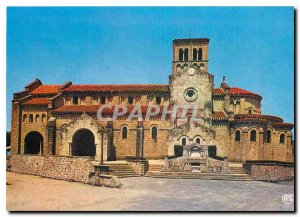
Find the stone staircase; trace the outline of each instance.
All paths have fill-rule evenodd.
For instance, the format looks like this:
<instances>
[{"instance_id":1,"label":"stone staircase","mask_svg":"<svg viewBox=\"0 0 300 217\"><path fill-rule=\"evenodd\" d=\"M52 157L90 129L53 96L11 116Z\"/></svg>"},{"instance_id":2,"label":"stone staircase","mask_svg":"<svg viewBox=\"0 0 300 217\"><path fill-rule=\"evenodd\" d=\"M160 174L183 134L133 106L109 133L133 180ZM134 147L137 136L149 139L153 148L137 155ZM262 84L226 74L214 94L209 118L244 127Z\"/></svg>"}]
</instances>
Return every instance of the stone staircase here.
<instances>
[{"instance_id":1,"label":"stone staircase","mask_svg":"<svg viewBox=\"0 0 300 217\"><path fill-rule=\"evenodd\" d=\"M104 166L108 166L109 168L109 170L108 174L116 176L119 178L135 177L139 177L141 175L139 175L126 163L105 163Z\"/></svg>"},{"instance_id":2,"label":"stone staircase","mask_svg":"<svg viewBox=\"0 0 300 217\"><path fill-rule=\"evenodd\" d=\"M161 172L160 170L162 166L163 165L151 165L150 163L148 171L145 176L150 177L157 178L161 178L182 179L194 179L213 180L217 180L238 181L253 181L253 179L247 174L245 172L241 164L232 166L234 167L229 167L229 170L221 172L222 173L202 173L185 171L179 172L164 172L166 171Z\"/></svg>"}]
</instances>

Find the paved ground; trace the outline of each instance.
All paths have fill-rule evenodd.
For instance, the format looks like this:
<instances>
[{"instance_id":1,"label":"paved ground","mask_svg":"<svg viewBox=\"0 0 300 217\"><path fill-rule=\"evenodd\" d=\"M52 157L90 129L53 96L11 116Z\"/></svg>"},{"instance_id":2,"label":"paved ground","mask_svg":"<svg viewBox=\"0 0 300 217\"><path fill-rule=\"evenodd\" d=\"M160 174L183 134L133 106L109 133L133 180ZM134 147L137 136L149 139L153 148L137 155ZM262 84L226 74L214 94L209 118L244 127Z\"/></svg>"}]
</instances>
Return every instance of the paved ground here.
<instances>
[{"instance_id":1,"label":"paved ground","mask_svg":"<svg viewBox=\"0 0 300 217\"><path fill-rule=\"evenodd\" d=\"M282 194L294 194L294 182L286 182L278 184L259 182L224 181L202 180L163 179L157 178L140 177L121 179L124 186L120 189L116 189L92 186L78 183L72 183L64 181L47 179L35 176L25 175L7 172L7 209L12 211L31 210L42 210L46 211L51 210L63 211L80 210L97 210L102 211L106 210L121 211L197 211L238 211L249 210L253 211L294 210L294 204L288 205L281 201Z\"/></svg>"}]
</instances>

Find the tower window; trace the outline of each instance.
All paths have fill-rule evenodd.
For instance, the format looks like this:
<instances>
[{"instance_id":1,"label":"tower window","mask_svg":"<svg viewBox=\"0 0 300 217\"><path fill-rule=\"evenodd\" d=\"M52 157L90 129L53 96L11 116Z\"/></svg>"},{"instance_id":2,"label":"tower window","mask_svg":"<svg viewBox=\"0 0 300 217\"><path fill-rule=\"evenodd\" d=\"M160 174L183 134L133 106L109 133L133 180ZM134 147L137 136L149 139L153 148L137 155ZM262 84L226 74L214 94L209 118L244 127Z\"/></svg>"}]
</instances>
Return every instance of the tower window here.
<instances>
[{"instance_id":1,"label":"tower window","mask_svg":"<svg viewBox=\"0 0 300 217\"><path fill-rule=\"evenodd\" d=\"M161 104L161 97L156 97L156 104L159 105Z\"/></svg>"},{"instance_id":2,"label":"tower window","mask_svg":"<svg viewBox=\"0 0 300 217\"><path fill-rule=\"evenodd\" d=\"M133 103L133 98L132 97L128 97L128 104L132 105Z\"/></svg>"},{"instance_id":3,"label":"tower window","mask_svg":"<svg viewBox=\"0 0 300 217\"><path fill-rule=\"evenodd\" d=\"M31 113L29 116L29 122L31 122L32 124L33 120L33 115Z\"/></svg>"},{"instance_id":4,"label":"tower window","mask_svg":"<svg viewBox=\"0 0 300 217\"><path fill-rule=\"evenodd\" d=\"M181 49L179 49L179 61L183 61L183 50Z\"/></svg>"},{"instance_id":5,"label":"tower window","mask_svg":"<svg viewBox=\"0 0 300 217\"><path fill-rule=\"evenodd\" d=\"M188 50L187 47L184 51L184 61L188 61Z\"/></svg>"},{"instance_id":6,"label":"tower window","mask_svg":"<svg viewBox=\"0 0 300 217\"><path fill-rule=\"evenodd\" d=\"M250 141L251 141L255 142L256 140L256 131L254 130L253 129L250 133Z\"/></svg>"},{"instance_id":7,"label":"tower window","mask_svg":"<svg viewBox=\"0 0 300 217\"><path fill-rule=\"evenodd\" d=\"M197 144L200 144L200 138L197 138L196 141Z\"/></svg>"},{"instance_id":8,"label":"tower window","mask_svg":"<svg viewBox=\"0 0 300 217\"><path fill-rule=\"evenodd\" d=\"M195 47L193 50L193 60L197 60L197 49Z\"/></svg>"},{"instance_id":9,"label":"tower window","mask_svg":"<svg viewBox=\"0 0 300 217\"><path fill-rule=\"evenodd\" d=\"M198 53L198 60L202 60L202 50L203 49L199 48Z\"/></svg>"},{"instance_id":10,"label":"tower window","mask_svg":"<svg viewBox=\"0 0 300 217\"><path fill-rule=\"evenodd\" d=\"M235 134L235 141L241 141L241 134L239 130L237 130Z\"/></svg>"},{"instance_id":11,"label":"tower window","mask_svg":"<svg viewBox=\"0 0 300 217\"><path fill-rule=\"evenodd\" d=\"M185 139L187 138L182 138L182 144L183 146L186 145L187 140Z\"/></svg>"},{"instance_id":12,"label":"tower window","mask_svg":"<svg viewBox=\"0 0 300 217\"><path fill-rule=\"evenodd\" d=\"M127 134L128 130L126 126L125 125L122 129L122 139L127 139Z\"/></svg>"},{"instance_id":13,"label":"tower window","mask_svg":"<svg viewBox=\"0 0 300 217\"><path fill-rule=\"evenodd\" d=\"M285 134L282 133L280 136L280 144L284 144L285 142Z\"/></svg>"},{"instance_id":14,"label":"tower window","mask_svg":"<svg viewBox=\"0 0 300 217\"><path fill-rule=\"evenodd\" d=\"M154 128L153 126L151 130L152 138L153 139L157 139L157 131L158 131L156 126L154 126Z\"/></svg>"},{"instance_id":15,"label":"tower window","mask_svg":"<svg viewBox=\"0 0 300 217\"><path fill-rule=\"evenodd\" d=\"M267 143L271 143L271 130L268 130L267 133L266 137L266 141Z\"/></svg>"},{"instance_id":16,"label":"tower window","mask_svg":"<svg viewBox=\"0 0 300 217\"><path fill-rule=\"evenodd\" d=\"M73 98L73 104L76 105L78 104L78 98L79 97L75 96Z\"/></svg>"},{"instance_id":17,"label":"tower window","mask_svg":"<svg viewBox=\"0 0 300 217\"><path fill-rule=\"evenodd\" d=\"M105 96L101 96L100 101L101 104L105 104L106 98Z\"/></svg>"}]
</instances>

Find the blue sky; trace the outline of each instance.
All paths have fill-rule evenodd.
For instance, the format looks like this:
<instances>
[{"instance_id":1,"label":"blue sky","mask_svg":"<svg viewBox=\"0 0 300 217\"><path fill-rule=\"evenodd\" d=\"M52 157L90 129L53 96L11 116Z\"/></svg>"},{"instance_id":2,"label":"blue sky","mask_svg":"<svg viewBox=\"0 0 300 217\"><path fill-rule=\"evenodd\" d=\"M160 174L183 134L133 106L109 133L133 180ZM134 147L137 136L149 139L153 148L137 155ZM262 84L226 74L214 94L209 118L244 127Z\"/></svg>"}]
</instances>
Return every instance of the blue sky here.
<instances>
[{"instance_id":1,"label":"blue sky","mask_svg":"<svg viewBox=\"0 0 300 217\"><path fill-rule=\"evenodd\" d=\"M262 103L262 112L283 117L288 122L294 122L294 11L292 7L145 7L93 7L62 7L58 8L52 7L41 8L37 7L8 7L7 12L7 87L6 91L7 115L7 129L11 128L11 102L14 92L23 90L25 85L37 78L41 79L44 84L60 84L70 80L75 84L147 83L168 83L168 76L171 72L172 52L172 40L176 38L187 38L191 28L193 38L205 37L210 38L209 56L209 72L215 75L215 87L219 87L223 74L230 86L243 88L260 94L263 98Z\"/></svg>"}]
</instances>

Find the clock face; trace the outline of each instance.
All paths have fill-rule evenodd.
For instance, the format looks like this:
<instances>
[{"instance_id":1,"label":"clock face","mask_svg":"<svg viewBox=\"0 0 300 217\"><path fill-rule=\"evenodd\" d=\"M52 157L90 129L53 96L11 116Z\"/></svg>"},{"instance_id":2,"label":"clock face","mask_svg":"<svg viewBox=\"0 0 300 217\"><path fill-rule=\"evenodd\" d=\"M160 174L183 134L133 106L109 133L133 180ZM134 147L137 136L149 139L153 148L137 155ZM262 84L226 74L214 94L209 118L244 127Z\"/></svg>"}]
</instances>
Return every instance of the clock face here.
<instances>
[{"instance_id":1,"label":"clock face","mask_svg":"<svg viewBox=\"0 0 300 217\"><path fill-rule=\"evenodd\" d=\"M185 100L189 102L192 102L196 100L198 96L197 91L193 88L187 88L189 89L185 90L184 95Z\"/></svg>"},{"instance_id":2,"label":"clock face","mask_svg":"<svg viewBox=\"0 0 300 217\"><path fill-rule=\"evenodd\" d=\"M195 69L193 68L189 68L188 70L188 74L192 76L193 75L195 74Z\"/></svg>"}]
</instances>

